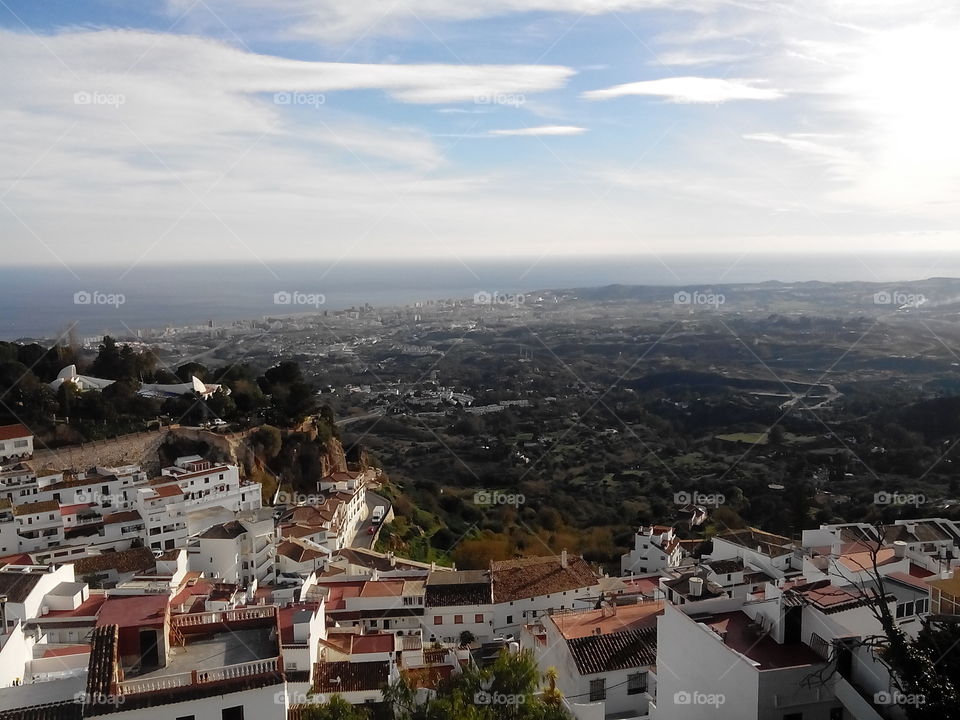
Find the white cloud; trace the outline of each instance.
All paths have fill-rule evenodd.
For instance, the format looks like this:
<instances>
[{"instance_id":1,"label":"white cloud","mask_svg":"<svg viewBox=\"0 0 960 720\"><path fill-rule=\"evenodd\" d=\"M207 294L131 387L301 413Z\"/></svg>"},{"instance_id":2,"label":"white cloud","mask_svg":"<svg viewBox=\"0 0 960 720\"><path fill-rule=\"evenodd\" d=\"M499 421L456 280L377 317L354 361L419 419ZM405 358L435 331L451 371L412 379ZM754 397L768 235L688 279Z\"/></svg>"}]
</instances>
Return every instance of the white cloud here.
<instances>
[{"instance_id":1,"label":"white cloud","mask_svg":"<svg viewBox=\"0 0 960 720\"><path fill-rule=\"evenodd\" d=\"M574 126L551 125L547 126L528 127L509 129L498 129L489 131L488 135L493 136L561 136L578 135L586 132L586 128Z\"/></svg>"},{"instance_id":2,"label":"white cloud","mask_svg":"<svg viewBox=\"0 0 960 720\"><path fill-rule=\"evenodd\" d=\"M432 21L465 21L535 12L593 16L611 13L663 8L680 9L711 9L723 4L723 0L405 0L401 2L390 0L210 0L199 4L191 0L166 0L170 15L175 18L185 14L187 19L202 26L223 30L222 22L237 32L256 31L257 27L274 26L279 18L288 22L283 31L286 35L350 42L361 36L391 35L424 31L423 24Z\"/></svg>"},{"instance_id":3,"label":"white cloud","mask_svg":"<svg viewBox=\"0 0 960 720\"><path fill-rule=\"evenodd\" d=\"M779 90L754 86L749 80L733 80L687 76L629 83L583 93L584 98L592 100L602 100L627 96L645 96L660 97L675 103L704 103L717 104L735 100L772 100L784 97L784 93Z\"/></svg>"}]
</instances>

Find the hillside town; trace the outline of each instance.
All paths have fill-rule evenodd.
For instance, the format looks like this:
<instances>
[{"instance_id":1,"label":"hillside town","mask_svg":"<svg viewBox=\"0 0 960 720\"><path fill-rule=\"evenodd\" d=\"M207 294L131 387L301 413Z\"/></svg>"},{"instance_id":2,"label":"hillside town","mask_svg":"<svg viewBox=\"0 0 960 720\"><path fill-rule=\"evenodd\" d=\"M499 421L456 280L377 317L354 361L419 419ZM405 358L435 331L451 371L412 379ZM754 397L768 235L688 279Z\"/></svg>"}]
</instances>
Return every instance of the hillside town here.
<instances>
[{"instance_id":1,"label":"hillside town","mask_svg":"<svg viewBox=\"0 0 960 720\"><path fill-rule=\"evenodd\" d=\"M363 547L394 513L375 494L383 478L372 468L334 472L318 481L316 495L263 504L260 485L242 477L242 467L197 455L183 456L154 475L137 465L60 468L38 467L28 427L0 426L0 720L97 717L297 719L335 697L386 714L390 686L406 682L418 698L428 698L453 677L489 665L504 655L529 655L562 695L562 709L578 720L687 720L693 718L880 719L904 717L902 708L923 700L903 695L874 640L888 617L905 637L916 637L924 620L960 618L960 525L945 519L899 520L890 525L831 524L803 532L800 542L755 528L719 532L705 555L669 525L640 526L613 576L573 553L520 556L468 571L413 560ZM490 705L504 697L484 687L475 702Z\"/></svg>"}]
</instances>

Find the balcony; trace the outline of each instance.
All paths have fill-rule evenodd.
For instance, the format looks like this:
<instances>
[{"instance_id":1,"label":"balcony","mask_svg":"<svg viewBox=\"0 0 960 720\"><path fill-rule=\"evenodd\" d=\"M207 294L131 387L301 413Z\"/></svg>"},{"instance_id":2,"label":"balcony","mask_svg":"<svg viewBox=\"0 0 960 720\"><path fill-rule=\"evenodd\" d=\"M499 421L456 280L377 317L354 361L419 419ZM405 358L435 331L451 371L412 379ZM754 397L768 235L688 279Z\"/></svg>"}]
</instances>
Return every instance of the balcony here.
<instances>
[{"instance_id":1,"label":"balcony","mask_svg":"<svg viewBox=\"0 0 960 720\"><path fill-rule=\"evenodd\" d=\"M118 695L131 695L189 687L194 685L227 681L280 672L280 656L246 662L209 669L194 670L166 675L160 675L118 682Z\"/></svg>"},{"instance_id":2,"label":"balcony","mask_svg":"<svg viewBox=\"0 0 960 720\"><path fill-rule=\"evenodd\" d=\"M243 608L234 610L194 613L174 616L171 620L173 626L179 628L209 625L219 625L227 623L272 618L276 617L276 608L272 606L264 606L262 607Z\"/></svg>"}]
</instances>

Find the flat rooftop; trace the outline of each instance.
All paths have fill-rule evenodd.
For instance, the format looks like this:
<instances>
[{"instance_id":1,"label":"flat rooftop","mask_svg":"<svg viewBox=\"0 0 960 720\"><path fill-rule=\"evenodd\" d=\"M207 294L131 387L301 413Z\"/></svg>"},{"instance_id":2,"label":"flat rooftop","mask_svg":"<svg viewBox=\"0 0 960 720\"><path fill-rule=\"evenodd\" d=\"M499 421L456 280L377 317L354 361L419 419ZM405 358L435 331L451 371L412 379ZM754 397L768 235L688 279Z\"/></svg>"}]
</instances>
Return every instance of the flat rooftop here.
<instances>
[{"instance_id":1,"label":"flat rooftop","mask_svg":"<svg viewBox=\"0 0 960 720\"><path fill-rule=\"evenodd\" d=\"M663 602L653 602L634 605L619 606L614 609L586 610L577 612L557 613L550 617L564 638L571 639L591 636L597 634L603 635L657 626L657 618L663 611Z\"/></svg>"},{"instance_id":2,"label":"flat rooftop","mask_svg":"<svg viewBox=\"0 0 960 720\"><path fill-rule=\"evenodd\" d=\"M214 670L225 666L272 658L280 655L276 638L271 639L271 627L242 630L226 630L215 635L192 640L188 635L186 646L172 645L166 667L135 675L127 673L127 679L147 679L182 673L188 673L194 670L200 672Z\"/></svg>"},{"instance_id":3,"label":"flat rooftop","mask_svg":"<svg viewBox=\"0 0 960 720\"><path fill-rule=\"evenodd\" d=\"M808 666L825 663L824 659L803 643L780 644L766 635L759 635L751 629L752 619L740 610L696 619L696 621L709 627L721 638L726 646L748 658L755 663L759 671Z\"/></svg>"}]
</instances>

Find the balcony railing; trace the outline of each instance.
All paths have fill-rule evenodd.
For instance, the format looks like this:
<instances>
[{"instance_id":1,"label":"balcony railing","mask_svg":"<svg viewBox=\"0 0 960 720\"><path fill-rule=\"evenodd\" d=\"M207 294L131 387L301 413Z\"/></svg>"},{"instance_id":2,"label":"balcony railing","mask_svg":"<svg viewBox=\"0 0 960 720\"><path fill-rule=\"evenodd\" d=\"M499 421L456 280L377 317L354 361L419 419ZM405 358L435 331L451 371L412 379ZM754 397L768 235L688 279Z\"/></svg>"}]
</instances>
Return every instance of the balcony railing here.
<instances>
[{"instance_id":1,"label":"balcony railing","mask_svg":"<svg viewBox=\"0 0 960 720\"><path fill-rule=\"evenodd\" d=\"M146 678L129 680L118 683L118 694L123 695L132 695L188 687L193 685L226 681L273 673L280 671L280 656L267 659L258 660L207 670L196 670L189 672Z\"/></svg>"},{"instance_id":2,"label":"balcony railing","mask_svg":"<svg viewBox=\"0 0 960 720\"><path fill-rule=\"evenodd\" d=\"M274 618L276 614L276 608L272 606L264 606L221 611L216 611L178 615L172 617L171 622L176 627L189 627L270 618Z\"/></svg>"}]
</instances>

